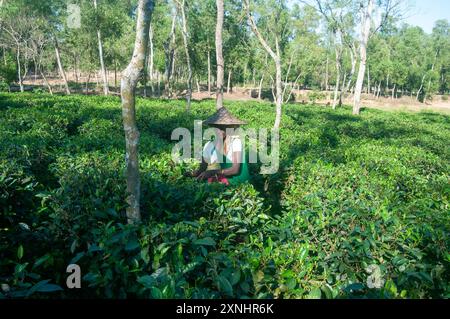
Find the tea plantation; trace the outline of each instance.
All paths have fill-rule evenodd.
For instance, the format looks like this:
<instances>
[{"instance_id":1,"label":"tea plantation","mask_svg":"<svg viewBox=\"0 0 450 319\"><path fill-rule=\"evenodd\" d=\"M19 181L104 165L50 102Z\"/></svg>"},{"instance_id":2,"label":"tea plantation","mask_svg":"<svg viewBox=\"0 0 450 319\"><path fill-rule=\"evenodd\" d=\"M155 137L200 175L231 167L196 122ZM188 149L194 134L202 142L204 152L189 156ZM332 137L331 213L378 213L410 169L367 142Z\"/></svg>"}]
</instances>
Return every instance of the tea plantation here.
<instances>
[{"instance_id":1,"label":"tea plantation","mask_svg":"<svg viewBox=\"0 0 450 319\"><path fill-rule=\"evenodd\" d=\"M176 297L201 298L450 298L449 250L450 212L450 117L434 113L399 113L365 110L360 117L352 116L349 108L334 110L320 106L284 105L281 135L280 172L269 176L259 175L257 165L252 166L253 182L235 188L201 183L183 176L189 165L172 163L171 152L174 142L169 139L175 127L193 128L194 119L204 119L214 112L215 101L193 102L191 114L184 112L185 101L139 99L137 114L141 134L140 152L143 224L136 226L127 225L125 215L124 140L119 99L114 97L60 96L25 94L0 94L0 294L0 298L172 298ZM272 127L275 109L269 103L251 102L227 102L230 112L250 123L249 127ZM71 263L79 264L82 274L82 289L68 289L66 267Z\"/></svg>"}]
</instances>

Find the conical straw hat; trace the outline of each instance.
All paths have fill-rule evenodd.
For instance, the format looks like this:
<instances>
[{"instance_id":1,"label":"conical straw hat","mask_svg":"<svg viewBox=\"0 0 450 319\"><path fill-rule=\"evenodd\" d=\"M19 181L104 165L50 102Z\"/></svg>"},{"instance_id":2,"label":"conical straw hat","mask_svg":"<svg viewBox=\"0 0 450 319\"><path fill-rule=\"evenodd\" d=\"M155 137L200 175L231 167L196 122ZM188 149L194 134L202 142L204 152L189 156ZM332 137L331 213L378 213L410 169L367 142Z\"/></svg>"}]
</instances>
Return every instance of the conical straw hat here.
<instances>
[{"instance_id":1,"label":"conical straw hat","mask_svg":"<svg viewBox=\"0 0 450 319\"><path fill-rule=\"evenodd\" d=\"M208 125L224 125L226 126L231 125L229 126L236 125L244 125L247 123L235 117L224 107L222 107L214 114L203 122L203 124Z\"/></svg>"}]
</instances>

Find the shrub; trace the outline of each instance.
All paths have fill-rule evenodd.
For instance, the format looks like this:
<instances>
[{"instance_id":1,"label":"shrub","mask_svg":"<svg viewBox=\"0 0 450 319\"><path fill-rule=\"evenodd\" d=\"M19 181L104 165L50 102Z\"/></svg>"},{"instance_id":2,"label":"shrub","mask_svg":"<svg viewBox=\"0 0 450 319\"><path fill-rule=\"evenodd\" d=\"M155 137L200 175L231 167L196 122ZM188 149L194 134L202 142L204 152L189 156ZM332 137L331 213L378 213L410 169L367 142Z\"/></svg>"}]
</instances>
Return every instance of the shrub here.
<instances>
[{"instance_id":1,"label":"shrub","mask_svg":"<svg viewBox=\"0 0 450 319\"><path fill-rule=\"evenodd\" d=\"M123 170L122 163L114 154L103 154L96 152L83 154L79 156L68 155L59 157L51 167L51 171L58 179L59 187L50 193L48 197L48 204L51 209L52 222L50 226L59 240L75 242L80 245L91 241L95 236L95 229L103 223L119 218L125 207L125 190L122 181L122 174Z\"/></svg>"},{"instance_id":2,"label":"shrub","mask_svg":"<svg viewBox=\"0 0 450 319\"><path fill-rule=\"evenodd\" d=\"M8 83L2 80L0 80L0 92L8 92L10 89L10 87Z\"/></svg>"}]
</instances>

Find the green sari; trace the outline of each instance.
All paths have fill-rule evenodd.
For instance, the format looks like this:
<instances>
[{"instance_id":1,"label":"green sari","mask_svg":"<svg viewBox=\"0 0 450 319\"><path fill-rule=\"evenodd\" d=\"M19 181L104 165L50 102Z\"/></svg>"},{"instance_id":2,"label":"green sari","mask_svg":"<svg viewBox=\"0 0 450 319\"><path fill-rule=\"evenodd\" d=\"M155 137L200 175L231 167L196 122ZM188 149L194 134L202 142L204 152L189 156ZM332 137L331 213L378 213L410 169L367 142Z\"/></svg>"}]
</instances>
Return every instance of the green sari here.
<instances>
[{"instance_id":1,"label":"green sari","mask_svg":"<svg viewBox=\"0 0 450 319\"><path fill-rule=\"evenodd\" d=\"M237 185L245 182L249 180L251 178L250 177L247 160L246 159L245 149L241 152L242 156L242 159L239 172L237 175L232 176L228 176L226 177L230 184L231 185ZM233 164L232 160L228 158L225 154L222 154L222 158L223 160L221 164L220 164L222 169L226 169L231 168Z\"/></svg>"}]
</instances>

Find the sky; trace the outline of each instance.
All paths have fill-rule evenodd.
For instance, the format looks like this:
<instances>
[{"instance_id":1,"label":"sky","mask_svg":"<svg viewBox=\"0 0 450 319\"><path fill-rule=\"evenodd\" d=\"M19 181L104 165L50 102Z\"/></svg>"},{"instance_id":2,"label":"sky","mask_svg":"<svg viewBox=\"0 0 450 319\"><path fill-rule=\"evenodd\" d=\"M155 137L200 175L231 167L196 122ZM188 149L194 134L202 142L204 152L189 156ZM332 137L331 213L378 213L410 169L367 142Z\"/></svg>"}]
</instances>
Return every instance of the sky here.
<instances>
[{"instance_id":1,"label":"sky","mask_svg":"<svg viewBox=\"0 0 450 319\"><path fill-rule=\"evenodd\" d=\"M435 21L441 19L446 19L450 21L450 0L411 0L411 7L407 16L405 20L406 23L419 26L427 33L431 33L434 25Z\"/></svg>"},{"instance_id":2,"label":"sky","mask_svg":"<svg viewBox=\"0 0 450 319\"><path fill-rule=\"evenodd\" d=\"M422 28L426 33L431 33L433 28L436 21L442 19L447 19L450 23L450 0L402 0L402 9L406 9L405 18L404 16L403 22L414 26L418 26ZM299 3L299 0L287 0L288 5L291 5L295 3ZM307 3L314 4L316 0L306 0Z\"/></svg>"}]
</instances>

